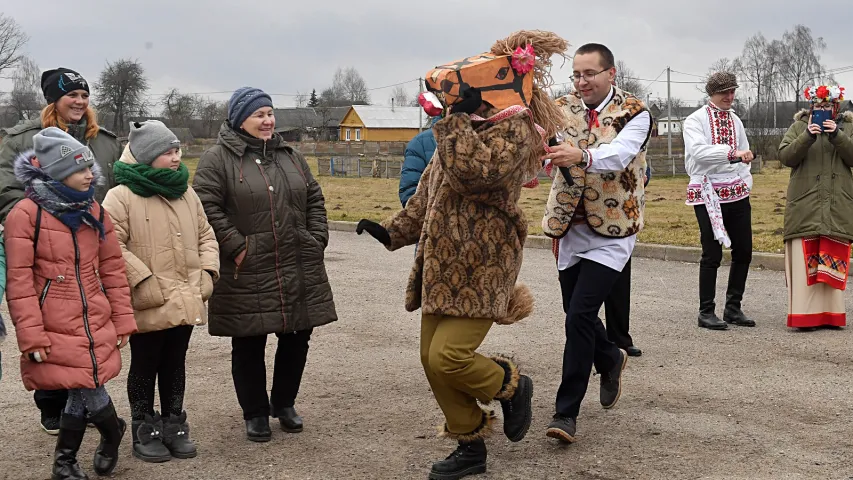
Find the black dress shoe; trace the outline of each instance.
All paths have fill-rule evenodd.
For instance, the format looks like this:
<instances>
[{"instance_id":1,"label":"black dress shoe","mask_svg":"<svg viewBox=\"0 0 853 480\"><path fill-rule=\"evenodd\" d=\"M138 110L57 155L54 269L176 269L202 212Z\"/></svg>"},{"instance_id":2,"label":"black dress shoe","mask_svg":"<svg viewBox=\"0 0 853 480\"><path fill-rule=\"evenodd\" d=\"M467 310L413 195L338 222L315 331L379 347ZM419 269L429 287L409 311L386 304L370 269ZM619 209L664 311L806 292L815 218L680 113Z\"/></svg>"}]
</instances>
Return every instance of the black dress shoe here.
<instances>
[{"instance_id":1,"label":"black dress shoe","mask_svg":"<svg viewBox=\"0 0 853 480\"><path fill-rule=\"evenodd\" d=\"M619 347L622 348L626 352L628 356L633 357L637 357L642 356L642 350L635 346L628 346L624 347Z\"/></svg>"},{"instance_id":2,"label":"black dress shoe","mask_svg":"<svg viewBox=\"0 0 853 480\"><path fill-rule=\"evenodd\" d=\"M724 322L738 326L750 327L754 327L757 325L753 320L746 317L744 313L738 308L726 308L724 315Z\"/></svg>"},{"instance_id":3,"label":"black dress shoe","mask_svg":"<svg viewBox=\"0 0 853 480\"><path fill-rule=\"evenodd\" d=\"M698 326L702 328L713 330L724 330L728 329L728 324L720 319L713 313L700 313L698 317Z\"/></svg>"},{"instance_id":4,"label":"black dress shoe","mask_svg":"<svg viewBox=\"0 0 853 480\"><path fill-rule=\"evenodd\" d=\"M278 419L282 430L289 433L299 433L303 431L303 421L302 417L298 415L294 407L285 407L275 414Z\"/></svg>"},{"instance_id":5,"label":"black dress shoe","mask_svg":"<svg viewBox=\"0 0 853 480\"><path fill-rule=\"evenodd\" d=\"M547 437L558 439L563 443L569 444L575 442L576 428L576 420L568 417L564 417L560 415L555 415L548 426L546 433Z\"/></svg>"},{"instance_id":6,"label":"black dress shoe","mask_svg":"<svg viewBox=\"0 0 853 480\"><path fill-rule=\"evenodd\" d=\"M255 442L267 442L271 440L271 435L272 435L269 424L269 417L264 416L262 417L255 417L245 421L248 440Z\"/></svg>"}]
</instances>

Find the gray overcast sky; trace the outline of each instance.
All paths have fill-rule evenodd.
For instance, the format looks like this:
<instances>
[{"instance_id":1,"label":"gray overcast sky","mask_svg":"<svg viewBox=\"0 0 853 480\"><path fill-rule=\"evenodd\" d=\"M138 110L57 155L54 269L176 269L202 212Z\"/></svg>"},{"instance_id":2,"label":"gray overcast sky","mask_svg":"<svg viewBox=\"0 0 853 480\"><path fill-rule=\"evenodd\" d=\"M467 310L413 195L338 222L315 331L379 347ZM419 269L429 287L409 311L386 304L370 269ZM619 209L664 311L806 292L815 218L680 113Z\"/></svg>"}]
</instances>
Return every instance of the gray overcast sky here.
<instances>
[{"instance_id":1,"label":"gray overcast sky","mask_svg":"<svg viewBox=\"0 0 853 480\"><path fill-rule=\"evenodd\" d=\"M829 69L853 64L853 43L850 39L850 0L826 0L822 2L734 0L664 0L592 2L493 0L396 1L384 0L256 0L252 2L167 0L128 3L103 0L80 0L72 4L55 0L23 1L7 0L1 10L15 19L31 37L26 51L44 69L60 66L76 69L93 84L106 61L127 57L139 59L147 71L154 95L174 86L186 92L231 91L242 85L252 85L272 93L289 94L327 87L337 66L356 66L371 89L418 78L439 63L486 51L495 40L521 28L556 31L575 47L587 42L603 42L641 78L654 80L668 64L674 70L701 75L716 58L738 56L747 37L760 31L769 39L776 38L799 22L811 27L815 36L823 36L828 46L821 59ZM703 97L694 84L673 84L673 94L692 103ZM372 90L373 103L387 104L391 89ZM553 72L557 82L567 81L571 65ZM652 96L666 96L666 83L653 83ZM839 75L838 81L853 89L853 72ZM291 96L273 96L277 106L293 105ZM698 81L695 77L673 74L673 81ZM405 84L410 94L417 90L416 81ZM227 93L210 97L227 100ZM536 5L536 10L523 10L526 5ZM6 80L0 91L11 87Z\"/></svg>"}]
</instances>

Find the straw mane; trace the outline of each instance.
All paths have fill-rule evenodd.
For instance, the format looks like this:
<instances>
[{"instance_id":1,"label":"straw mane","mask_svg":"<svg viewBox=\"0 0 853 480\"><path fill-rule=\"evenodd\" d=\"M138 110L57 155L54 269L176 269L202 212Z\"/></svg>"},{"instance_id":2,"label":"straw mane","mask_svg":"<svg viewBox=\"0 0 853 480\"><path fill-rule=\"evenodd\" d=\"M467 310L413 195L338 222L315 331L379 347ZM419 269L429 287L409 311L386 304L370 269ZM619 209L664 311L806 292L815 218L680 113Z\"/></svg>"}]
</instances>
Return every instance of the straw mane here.
<instances>
[{"instance_id":1,"label":"straw mane","mask_svg":"<svg viewBox=\"0 0 853 480\"><path fill-rule=\"evenodd\" d=\"M547 89L554 83L551 75L552 57L558 55L566 60L566 52L571 44L553 32L538 30L522 30L513 33L509 36L495 42L489 53L497 55L510 55L519 47L523 47L529 44L533 45L536 59L534 68L532 72L534 81L533 92L533 97L530 102L530 106L535 122L546 130L546 138L552 138L565 123L565 118L562 111L549 96Z\"/></svg>"}]
</instances>

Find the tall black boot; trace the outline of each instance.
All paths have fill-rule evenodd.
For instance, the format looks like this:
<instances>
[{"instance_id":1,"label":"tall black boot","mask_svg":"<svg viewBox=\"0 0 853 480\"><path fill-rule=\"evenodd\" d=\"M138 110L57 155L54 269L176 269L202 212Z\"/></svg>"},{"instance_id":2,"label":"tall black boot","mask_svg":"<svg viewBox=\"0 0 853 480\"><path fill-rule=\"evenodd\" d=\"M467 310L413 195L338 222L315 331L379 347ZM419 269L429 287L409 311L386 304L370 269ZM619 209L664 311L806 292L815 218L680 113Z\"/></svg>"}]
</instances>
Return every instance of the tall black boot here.
<instances>
[{"instance_id":1,"label":"tall black boot","mask_svg":"<svg viewBox=\"0 0 853 480\"><path fill-rule=\"evenodd\" d=\"M724 314L724 322L740 326L753 327L756 325L754 321L746 317L741 308L741 303L743 296L749 271L749 264L731 264L726 297L726 304Z\"/></svg>"},{"instance_id":2,"label":"tall black boot","mask_svg":"<svg viewBox=\"0 0 853 480\"><path fill-rule=\"evenodd\" d=\"M700 307L698 319L698 323L699 327L715 330L725 330L729 326L715 315L715 301L717 272L717 268L700 267L699 287L700 301Z\"/></svg>"},{"instance_id":3,"label":"tall black boot","mask_svg":"<svg viewBox=\"0 0 853 480\"><path fill-rule=\"evenodd\" d=\"M481 474L486 472L486 468L487 452L484 440L480 438L475 440L467 441L460 440L458 448L444 460L434 463L429 475L429 480L457 480L469 475Z\"/></svg>"},{"instance_id":4,"label":"tall black boot","mask_svg":"<svg viewBox=\"0 0 853 480\"><path fill-rule=\"evenodd\" d=\"M495 398L500 401L503 413L504 423L504 432L508 439L513 442L521 441L525 436L531 424L532 418L532 405L533 383L531 379L525 375L520 375L516 364L506 357L490 357L504 369L504 378L502 387Z\"/></svg>"},{"instance_id":5,"label":"tall black boot","mask_svg":"<svg viewBox=\"0 0 853 480\"><path fill-rule=\"evenodd\" d=\"M54 462L52 470L52 480L88 480L89 477L85 474L79 465L76 458L86 430L86 420L63 414L60 420L60 426L54 456Z\"/></svg>"},{"instance_id":6,"label":"tall black boot","mask_svg":"<svg viewBox=\"0 0 853 480\"><path fill-rule=\"evenodd\" d=\"M126 430L126 422L117 416L113 403L110 401L107 406L92 416L90 420L95 426L101 434L101 440L95 452L94 457L93 464L95 472L100 476L106 476L111 474L117 465L119 448L121 441Z\"/></svg>"}]
</instances>

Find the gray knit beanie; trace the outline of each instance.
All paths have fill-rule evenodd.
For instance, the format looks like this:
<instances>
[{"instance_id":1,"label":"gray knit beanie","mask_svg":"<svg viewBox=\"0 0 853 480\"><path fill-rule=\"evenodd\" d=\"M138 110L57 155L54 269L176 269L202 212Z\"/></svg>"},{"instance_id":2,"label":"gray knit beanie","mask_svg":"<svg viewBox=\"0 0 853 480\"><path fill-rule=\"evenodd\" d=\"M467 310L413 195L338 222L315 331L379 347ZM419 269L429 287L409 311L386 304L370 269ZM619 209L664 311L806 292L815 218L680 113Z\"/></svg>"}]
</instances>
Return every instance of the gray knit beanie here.
<instances>
[{"instance_id":1,"label":"gray knit beanie","mask_svg":"<svg viewBox=\"0 0 853 480\"><path fill-rule=\"evenodd\" d=\"M95 157L89 148L64 131L56 127L49 127L35 134L33 141L35 154L41 165L42 170L54 180L60 181L77 172L94 165Z\"/></svg>"},{"instance_id":2,"label":"gray knit beanie","mask_svg":"<svg viewBox=\"0 0 853 480\"><path fill-rule=\"evenodd\" d=\"M239 129L248 117L257 110L263 107L273 107L272 99L269 95L260 89L249 87L242 87L234 92L229 101L228 108L228 119L232 128Z\"/></svg>"},{"instance_id":3,"label":"gray knit beanie","mask_svg":"<svg viewBox=\"0 0 853 480\"><path fill-rule=\"evenodd\" d=\"M167 127L162 122L155 120L150 120L142 122L131 122L128 138L128 145L131 153L139 164L151 165L159 156L174 148L180 148L180 142L176 135Z\"/></svg>"}]
</instances>

